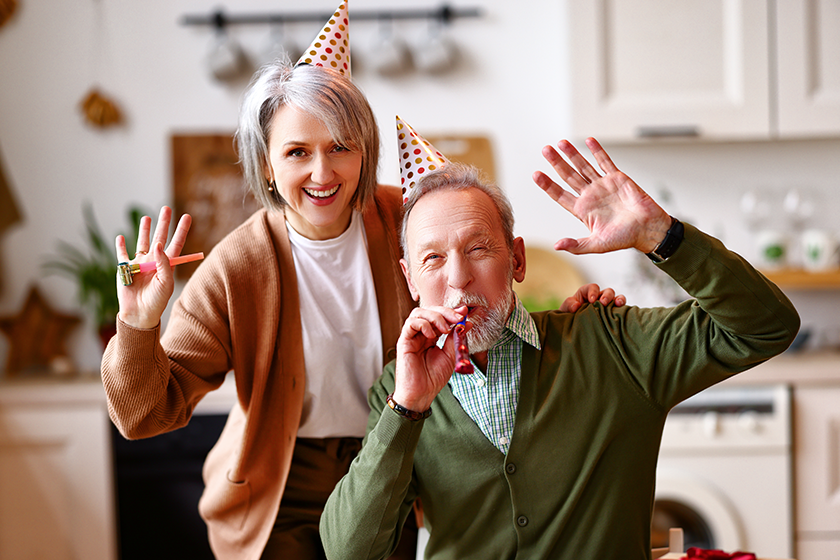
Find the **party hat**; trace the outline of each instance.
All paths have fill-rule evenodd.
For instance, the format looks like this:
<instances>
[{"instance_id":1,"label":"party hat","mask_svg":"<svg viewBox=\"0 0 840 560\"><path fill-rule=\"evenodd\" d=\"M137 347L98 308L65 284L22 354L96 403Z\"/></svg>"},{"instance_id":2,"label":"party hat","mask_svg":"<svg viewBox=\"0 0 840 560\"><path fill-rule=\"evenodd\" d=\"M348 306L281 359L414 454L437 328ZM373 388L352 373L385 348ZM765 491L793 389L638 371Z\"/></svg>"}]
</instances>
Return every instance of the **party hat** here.
<instances>
[{"instance_id":1,"label":"party hat","mask_svg":"<svg viewBox=\"0 0 840 560\"><path fill-rule=\"evenodd\" d=\"M403 199L403 203L407 202L411 191L415 186L421 175L428 171L432 171L448 164L449 160L429 142L421 136L406 122L397 116L396 121Z\"/></svg>"},{"instance_id":2,"label":"party hat","mask_svg":"<svg viewBox=\"0 0 840 560\"><path fill-rule=\"evenodd\" d=\"M330 68L350 78L351 74L350 65L349 26L347 7L347 0L344 0L310 45L304 52L297 64L308 64Z\"/></svg>"}]
</instances>

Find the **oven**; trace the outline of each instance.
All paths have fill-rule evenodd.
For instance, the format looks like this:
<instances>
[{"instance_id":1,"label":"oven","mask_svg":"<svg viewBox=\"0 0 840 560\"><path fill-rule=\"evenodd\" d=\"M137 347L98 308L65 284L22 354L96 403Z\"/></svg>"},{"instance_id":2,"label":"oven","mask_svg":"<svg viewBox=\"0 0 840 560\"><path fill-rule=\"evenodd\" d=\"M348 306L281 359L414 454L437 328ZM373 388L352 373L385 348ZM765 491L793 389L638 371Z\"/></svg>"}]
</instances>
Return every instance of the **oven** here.
<instances>
[{"instance_id":1,"label":"oven","mask_svg":"<svg viewBox=\"0 0 840 560\"><path fill-rule=\"evenodd\" d=\"M654 513L652 521L652 547L667 547L668 531L671 527L683 528L685 547L695 546L708 549L720 549L730 552L738 550L754 552L760 557L783 558L793 556L791 412L791 389L786 385L730 387L724 385L710 388L676 406L669 414L665 425L658 462Z\"/></svg>"}]
</instances>

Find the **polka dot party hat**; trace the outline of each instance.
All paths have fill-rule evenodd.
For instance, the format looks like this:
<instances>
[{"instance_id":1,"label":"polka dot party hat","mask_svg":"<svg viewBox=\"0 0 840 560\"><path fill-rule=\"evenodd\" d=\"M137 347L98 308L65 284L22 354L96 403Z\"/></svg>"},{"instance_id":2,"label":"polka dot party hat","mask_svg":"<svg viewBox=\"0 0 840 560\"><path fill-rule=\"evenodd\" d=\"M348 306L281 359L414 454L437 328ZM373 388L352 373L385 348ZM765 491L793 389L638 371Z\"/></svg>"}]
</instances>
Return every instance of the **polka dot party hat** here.
<instances>
[{"instance_id":1,"label":"polka dot party hat","mask_svg":"<svg viewBox=\"0 0 840 560\"><path fill-rule=\"evenodd\" d=\"M410 125L398 116L396 118L397 136L403 198L404 205L408 200L411 191L424 173L443 167L450 162L447 158L424 138L414 131Z\"/></svg>"},{"instance_id":2,"label":"polka dot party hat","mask_svg":"<svg viewBox=\"0 0 840 560\"><path fill-rule=\"evenodd\" d=\"M296 64L308 64L330 68L350 78L351 77L350 62L349 29L349 24L347 8L347 0L344 0L318 34L312 43L304 52Z\"/></svg>"}]
</instances>

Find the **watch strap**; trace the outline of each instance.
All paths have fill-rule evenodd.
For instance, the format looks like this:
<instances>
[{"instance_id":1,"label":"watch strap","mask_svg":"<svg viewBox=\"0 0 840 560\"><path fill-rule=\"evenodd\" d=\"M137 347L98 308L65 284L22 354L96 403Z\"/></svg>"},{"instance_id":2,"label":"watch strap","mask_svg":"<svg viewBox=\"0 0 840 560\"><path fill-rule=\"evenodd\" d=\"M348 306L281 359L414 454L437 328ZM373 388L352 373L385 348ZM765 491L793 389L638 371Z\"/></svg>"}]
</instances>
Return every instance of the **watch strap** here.
<instances>
[{"instance_id":1,"label":"watch strap","mask_svg":"<svg viewBox=\"0 0 840 560\"><path fill-rule=\"evenodd\" d=\"M432 411L431 407L424 412L417 412L408 409L396 402L393 398L393 393L387 396L386 401L388 406L397 414L413 421L417 421L425 419L431 415Z\"/></svg>"},{"instance_id":2,"label":"watch strap","mask_svg":"<svg viewBox=\"0 0 840 560\"><path fill-rule=\"evenodd\" d=\"M684 237L684 226L680 221L671 216L672 221L671 225L664 238L656 247L652 252L645 254L655 263L659 263L663 262L672 256L676 251L680 245Z\"/></svg>"}]
</instances>

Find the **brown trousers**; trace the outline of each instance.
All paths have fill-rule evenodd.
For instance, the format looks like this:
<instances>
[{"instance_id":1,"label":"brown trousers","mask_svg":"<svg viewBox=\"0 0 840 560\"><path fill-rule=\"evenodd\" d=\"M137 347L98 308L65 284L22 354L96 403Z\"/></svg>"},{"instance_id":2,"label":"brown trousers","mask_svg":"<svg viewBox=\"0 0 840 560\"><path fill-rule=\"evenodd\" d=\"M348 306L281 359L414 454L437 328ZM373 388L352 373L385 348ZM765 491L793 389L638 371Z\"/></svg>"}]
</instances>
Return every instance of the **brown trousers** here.
<instances>
[{"instance_id":1,"label":"brown trousers","mask_svg":"<svg viewBox=\"0 0 840 560\"><path fill-rule=\"evenodd\" d=\"M361 448L361 438L328 438L324 439L298 438L296 442L290 471L275 524L262 556L264 560L296 559L305 560L326 560L319 533L319 520L328 497L338 482L349 469L350 464ZM403 530L399 547L391 558L395 560L414 560L416 553L417 528L415 517L410 515Z\"/></svg>"}]
</instances>

